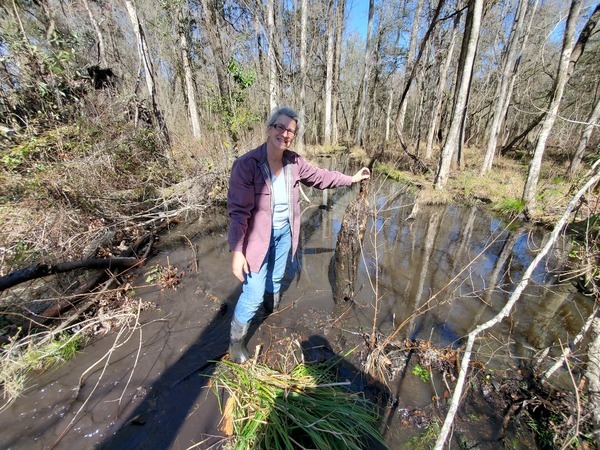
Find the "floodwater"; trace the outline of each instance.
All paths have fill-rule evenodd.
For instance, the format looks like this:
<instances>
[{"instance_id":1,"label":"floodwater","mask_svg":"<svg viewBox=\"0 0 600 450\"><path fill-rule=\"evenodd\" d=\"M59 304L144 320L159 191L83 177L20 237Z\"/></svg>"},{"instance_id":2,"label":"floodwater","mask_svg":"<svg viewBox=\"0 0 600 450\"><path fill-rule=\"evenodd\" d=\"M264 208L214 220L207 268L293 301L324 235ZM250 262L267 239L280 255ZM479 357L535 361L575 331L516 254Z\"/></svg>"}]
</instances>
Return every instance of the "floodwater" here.
<instances>
[{"instance_id":1,"label":"floodwater","mask_svg":"<svg viewBox=\"0 0 600 450\"><path fill-rule=\"evenodd\" d=\"M383 336L399 329L394 339L424 339L438 346L459 347L470 330L497 315L548 233L506 223L474 206L423 206L411 217L414 198L396 183L373 180L370 186L372 216L368 223L354 290L355 298L336 304L332 298L330 266L344 211L357 189L344 188L327 192L304 189L311 202L303 201L303 225L299 252L291 267L280 311L251 327L249 348L271 362L295 354L310 359L315 351L339 356L354 348L339 376L351 379L358 388L368 386L360 364L366 350L364 335L374 329ZM93 342L64 366L33 378L27 391L0 415L0 447L9 449L88 448L125 449L155 449L218 448L220 440L218 400L208 386L215 360L226 354L231 316L240 288L230 271L230 259L226 242L226 218L225 214L176 227L157 244L158 252L138 274L136 294L156 307L140 312L139 325L115 330ZM591 310L593 302L577 294L570 284L559 284L556 273L569 249L558 246L536 270L529 285L510 316L477 341L477 358L489 370L523 367L548 347L547 366L578 332ZM413 448L408 438L416 433L402 425L409 412L430 407L437 392L436 383L425 383L409 372L392 385L376 389L387 398L397 400L392 413L381 426L389 448ZM175 267L183 275L177 289L144 286L145 275L154 265ZM498 448L497 423L491 421L470 434L481 448ZM322 165L336 164L328 159Z\"/></svg>"}]
</instances>

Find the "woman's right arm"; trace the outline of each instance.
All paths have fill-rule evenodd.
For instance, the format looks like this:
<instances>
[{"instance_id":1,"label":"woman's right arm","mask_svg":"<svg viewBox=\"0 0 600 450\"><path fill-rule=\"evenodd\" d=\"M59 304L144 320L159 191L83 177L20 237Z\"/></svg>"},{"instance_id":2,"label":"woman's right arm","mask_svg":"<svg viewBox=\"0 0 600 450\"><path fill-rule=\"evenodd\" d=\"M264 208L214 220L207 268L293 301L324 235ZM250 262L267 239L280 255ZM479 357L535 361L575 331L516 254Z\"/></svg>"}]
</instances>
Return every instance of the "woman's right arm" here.
<instances>
[{"instance_id":1,"label":"woman's right arm","mask_svg":"<svg viewBox=\"0 0 600 450\"><path fill-rule=\"evenodd\" d=\"M254 206L254 195L253 176L244 164L239 159L234 162L231 173L229 182L228 199L228 211L230 219L228 234L229 249L232 253L232 270L237 279L243 282L245 278L245 274L249 273L248 265L243 251L243 247L251 211Z\"/></svg>"}]
</instances>

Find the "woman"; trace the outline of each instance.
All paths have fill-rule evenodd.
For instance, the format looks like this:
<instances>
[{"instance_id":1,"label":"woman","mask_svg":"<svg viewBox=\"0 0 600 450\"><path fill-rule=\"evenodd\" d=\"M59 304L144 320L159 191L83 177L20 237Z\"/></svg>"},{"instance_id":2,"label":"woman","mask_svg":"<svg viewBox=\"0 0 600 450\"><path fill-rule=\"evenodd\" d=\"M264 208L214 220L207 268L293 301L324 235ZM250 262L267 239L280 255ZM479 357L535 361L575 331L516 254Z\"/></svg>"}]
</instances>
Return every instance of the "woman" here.
<instances>
[{"instance_id":1,"label":"woman","mask_svg":"<svg viewBox=\"0 0 600 450\"><path fill-rule=\"evenodd\" d=\"M235 308L231 325L229 354L239 364L250 358L244 342L251 320L265 299L265 308L269 313L277 309L280 301L280 290L290 249L293 257L297 250L300 225L299 183L321 189L347 186L370 178L369 169L363 168L352 176L315 167L289 148L299 129L298 117L295 111L289 108L280 108L273 113L267 124L267 139L265 143L238 158L233 165L229 182L228 209L230 220L228 236L229 248L232 253L232 272L243 284L243 289Z\"/></svg>"}]
</instances>

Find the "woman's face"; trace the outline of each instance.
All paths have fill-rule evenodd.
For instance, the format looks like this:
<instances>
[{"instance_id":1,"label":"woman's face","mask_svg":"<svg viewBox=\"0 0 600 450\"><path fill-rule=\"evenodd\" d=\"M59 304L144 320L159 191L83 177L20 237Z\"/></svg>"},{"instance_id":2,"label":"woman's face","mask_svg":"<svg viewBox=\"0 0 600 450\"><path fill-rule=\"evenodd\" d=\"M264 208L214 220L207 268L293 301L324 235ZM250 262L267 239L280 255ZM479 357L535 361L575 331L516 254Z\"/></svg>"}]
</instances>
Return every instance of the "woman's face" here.
<instances>
[{"instance_id":1,"label":"woman's face","mask_svg":"<svg viewBox=\"0 0 600 450\"><path fill-rule=\"evenodd\" d=\"M279 115L275 121L275 123L268 128L268 133L267 144L273 149L282 151L288 149L295 137L297 122L293 119L284 115Z\"/></svg>"}]
</instances>

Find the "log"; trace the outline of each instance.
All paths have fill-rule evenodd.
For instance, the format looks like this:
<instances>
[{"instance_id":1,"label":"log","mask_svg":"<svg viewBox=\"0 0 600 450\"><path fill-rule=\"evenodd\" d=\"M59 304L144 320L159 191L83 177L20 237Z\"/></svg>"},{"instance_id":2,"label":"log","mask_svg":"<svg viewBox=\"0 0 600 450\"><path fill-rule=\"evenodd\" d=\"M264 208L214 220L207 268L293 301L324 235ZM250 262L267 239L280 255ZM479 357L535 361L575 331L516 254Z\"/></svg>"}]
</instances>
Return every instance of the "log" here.
<instances>
[{"instance_id":1,"label":"log","mask_svg":"<svg viewBox=\"0 0 600 450\"><path fill-rule=\"evenodd\" d=\"M79 269L115 269L128 268L142 263L142 260L135 257L115 257L111 258L90 258L82 260L65 262L52 265L46 264L34 264L23 269L17 270L7 275L0 278L0 292L7 289L24 282L54 274L63 273Z\"/></svg>"}]
</instances>

